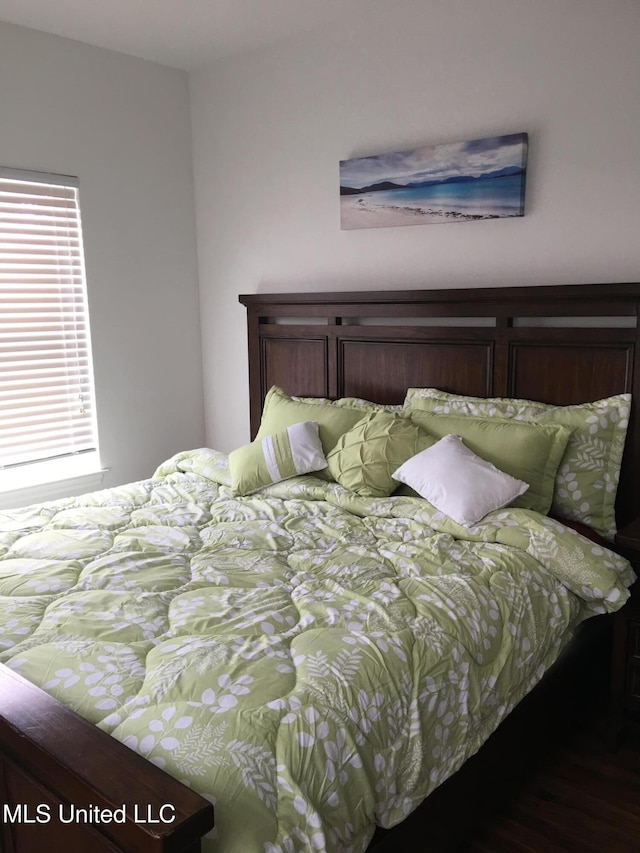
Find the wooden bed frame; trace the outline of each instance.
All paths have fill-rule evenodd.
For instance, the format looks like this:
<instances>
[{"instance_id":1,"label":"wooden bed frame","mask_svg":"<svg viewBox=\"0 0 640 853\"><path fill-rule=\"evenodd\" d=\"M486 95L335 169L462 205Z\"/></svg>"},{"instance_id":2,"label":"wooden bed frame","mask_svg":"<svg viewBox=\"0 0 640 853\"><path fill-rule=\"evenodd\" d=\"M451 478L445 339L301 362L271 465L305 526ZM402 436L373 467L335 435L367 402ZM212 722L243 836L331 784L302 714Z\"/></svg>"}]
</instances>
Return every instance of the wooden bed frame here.
<instances>
[{"instance_id":1,"label":"wooden bed frame","mask_svg":"<svg viewBox=\"0 0 640 853\"><path fill-rule=\"evenodd\" d=\"M246 295L239 300L247 307L251 422L252 436L258 429L264 395L274 383L290 394L331 397L356 396L382 403L402 403L407 387L429 386L469 395L522 397L566 406L629 391L640 400L640 283L550 286L546 287ZM211 804L5 667L0 665L0 849L5 853L33 853L42 849L83 851L168 851L197 853L201 838L214 824ZM513 745L525 730L530 744L534 730L544 731L543 719L557 721L584 663L595 648L603 649L607 618L599 617L588 622L548 674L473 758L394 831L376 833L370 851L410 850L415 838L428 838L433 851L454 850L458 838L451 835L451 813L459 835L473 815L470 799L483 809L478 783L486 790L509 778L506 771L515 766ZM640 514L640 427L634 403L617 503L618 522L621 526ZM91 826L38 823L37 805L49 805L52 814L60 803L111 810L126 804L127 822ZM175 806L175 819L165 824L159 819L163 804ZM133 805L159 822L134 822Z\"/></svg>"}]
</instances>

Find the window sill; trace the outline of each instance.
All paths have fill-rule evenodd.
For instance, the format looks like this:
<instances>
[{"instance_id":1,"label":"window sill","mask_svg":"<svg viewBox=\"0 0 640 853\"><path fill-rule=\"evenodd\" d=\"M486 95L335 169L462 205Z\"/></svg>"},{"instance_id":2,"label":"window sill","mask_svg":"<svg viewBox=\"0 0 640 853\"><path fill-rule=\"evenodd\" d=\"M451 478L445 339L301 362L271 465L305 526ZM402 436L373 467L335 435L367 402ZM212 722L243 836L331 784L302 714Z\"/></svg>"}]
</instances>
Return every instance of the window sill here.
<instances>
[{"instance_id":1,"label":"window sill","mask_svg":"<svg viewBox=\"0 0 640 853\"><path fill-rule=\"evenodd\" d=\"M0 509L11 509L66 497L72 497L101 488L107 468L102 470L97 453L64 460L58 460L21 468L0 471Z\"/></svg>"}]
</instances>

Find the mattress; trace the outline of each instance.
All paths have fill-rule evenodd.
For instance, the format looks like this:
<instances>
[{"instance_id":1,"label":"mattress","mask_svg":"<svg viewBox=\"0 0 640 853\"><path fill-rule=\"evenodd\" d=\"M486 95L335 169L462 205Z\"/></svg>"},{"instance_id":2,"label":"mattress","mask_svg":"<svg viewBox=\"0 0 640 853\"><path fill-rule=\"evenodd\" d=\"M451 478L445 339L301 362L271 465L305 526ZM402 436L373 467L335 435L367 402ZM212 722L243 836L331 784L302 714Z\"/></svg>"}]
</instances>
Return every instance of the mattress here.
<instances>
[{"instance_id":1,"label":"mattress","mask_svg":"<svg viewBox=\"0 0 640 853\"><path fill-rule=\"evenodd\" d=\"M454 523L425 501L415 497L364 498L312 476L297 477L241 499L231 493L226 455L207 449L177 453L150 479L80 497L0 514L0 660L210 800L216 807L216 827L202 845L210 853L287 853L291 851L365 851L376 827L396 825L479 748L517 702L536 684L583 619L622 607L634 576L626 560L551 519L525 509L500 509L469 530Z\"/></svg>"}]
</instances>

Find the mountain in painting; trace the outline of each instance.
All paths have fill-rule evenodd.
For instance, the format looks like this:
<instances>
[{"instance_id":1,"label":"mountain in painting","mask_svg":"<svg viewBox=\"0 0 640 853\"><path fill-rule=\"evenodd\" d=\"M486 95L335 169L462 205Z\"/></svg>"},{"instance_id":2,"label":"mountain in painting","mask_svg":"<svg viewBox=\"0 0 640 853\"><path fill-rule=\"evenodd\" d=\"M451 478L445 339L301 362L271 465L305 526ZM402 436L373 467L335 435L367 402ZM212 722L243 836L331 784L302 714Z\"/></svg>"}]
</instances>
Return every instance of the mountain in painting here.
<instances>
[{"instance_id":1,"label":"mountain in painting","mask_svg":"<svg viewBox=\"0 0 640 853\"><path fill-rule=\"evenodd\" d=\"M342 195L359 194L396 189L402 189L404 185L399 184L388 181L385 181L360 188L345 187L341 185L340 189L340 194Z\"/></svg>"},{"instance_id":2,"label":"mountain in painting","mask_svg":"<svg viewBox=\"0 0 640 853\"><path fill-rule=\"evenodd\" d=\"M455 183L468 183L472 181L515 176L524 174L525 170L518 166L510 166L476 176L466 175L461 175L444 178L421 181L412 181L404 184L400 184L390 181L384 181L368 185L360 188L345 186L340 186L340 195L348 195L363 194L390 190L424 188L439 185Z\"/></svg>"},{"instance_id":3,"label":"mountain in painting","mask_svg":"<svg viewBox=\"0 0 640 853\"><path fill-rule=\"evenodd\" d=\"M508 177L524 174L525 170L520 167L514 166L509 166L501 169L476 176L464 175L454 176L442 179L411 182L404 186L412 188L426 187L444 184L455 183L464 183L495 178Z\"/></svg>"}]
</instances>

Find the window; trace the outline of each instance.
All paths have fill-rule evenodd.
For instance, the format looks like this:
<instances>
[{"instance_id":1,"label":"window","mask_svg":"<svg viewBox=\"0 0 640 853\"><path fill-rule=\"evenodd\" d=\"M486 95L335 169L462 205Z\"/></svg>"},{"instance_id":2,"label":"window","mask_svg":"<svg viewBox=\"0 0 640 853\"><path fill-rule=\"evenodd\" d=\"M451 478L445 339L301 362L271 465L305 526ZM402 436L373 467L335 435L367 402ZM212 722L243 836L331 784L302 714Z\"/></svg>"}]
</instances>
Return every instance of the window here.
<instances>
[{"instance_id":1,"label":"window","mask_svg":"<svg viewBox=\"0 0 640 853\"><path fill-rule=\"evenodd\" d=\"M60 479L99 468L91 353L77 178L0 169L0 488L15 488L34 482Z\"/></svg>"}]
</instances>

